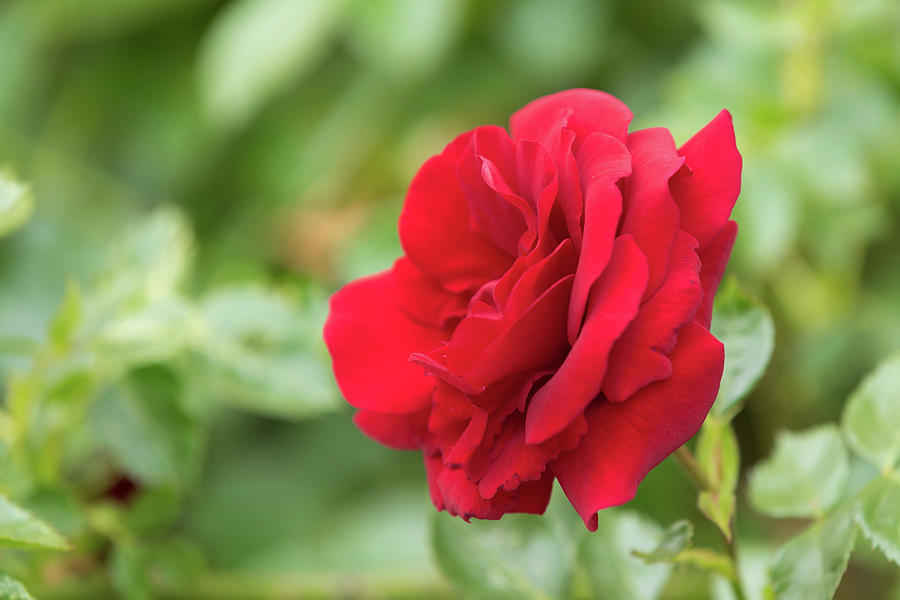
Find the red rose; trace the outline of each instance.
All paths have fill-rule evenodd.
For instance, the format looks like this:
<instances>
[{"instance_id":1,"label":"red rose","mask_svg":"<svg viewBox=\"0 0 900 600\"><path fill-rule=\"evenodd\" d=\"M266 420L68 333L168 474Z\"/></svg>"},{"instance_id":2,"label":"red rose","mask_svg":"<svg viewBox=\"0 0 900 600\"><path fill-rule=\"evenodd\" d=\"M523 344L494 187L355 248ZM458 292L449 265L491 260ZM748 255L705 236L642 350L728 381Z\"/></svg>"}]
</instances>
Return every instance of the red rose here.
<instances>
[{"instance_id":1,"label":"red rose","mask_svg":"<svg viewBox=\"0 0 900 600\"><path fill-rule=\"evenodd\" d=\"M597 529L597 510L630 501L645 474L697 432L715 399L723 369L723 346L709 331L713 298L731 252L737 228L729 216L740 190L741 158L736 148L730 115L725 110L679 149L666 128L627 132L632 113L616 98L594 90L570 90L535 100L511 116L511 136L502 128L488 125L463 134L421 167L411 184L399 222L399 234L405 253L388 271L350 283L333 296L324 334L340 389L357 411L354 423L371 438L397 449L422 449L432 499L437 508L465 518L498 518L509 512L543 513L555 478L590 530Z\"/></svg>"}]
</instances>

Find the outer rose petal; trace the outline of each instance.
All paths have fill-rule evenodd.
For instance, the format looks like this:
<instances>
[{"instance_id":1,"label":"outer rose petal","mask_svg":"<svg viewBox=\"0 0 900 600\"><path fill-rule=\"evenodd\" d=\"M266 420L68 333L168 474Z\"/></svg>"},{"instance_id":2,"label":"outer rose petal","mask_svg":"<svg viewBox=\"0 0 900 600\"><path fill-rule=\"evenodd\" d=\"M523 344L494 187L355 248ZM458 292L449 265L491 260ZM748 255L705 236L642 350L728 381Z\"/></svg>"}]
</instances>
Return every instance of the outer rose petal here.
<instances>
[{"instance_id":1,"label":"outer rose petal","mask_svg":"<svg viewBox=\"0 0 900 600\"><path fill-rule=\"evenodd\" d=\"M609 265L593 289L587 318L581 333L561 366L549 381L535 393L528 407L525 431L527 444L539 444L562 431L577 417L600 392L606 369L609 352L615 342L638 312L640 300L647 283L648 272L646 259L629 235L617 239Z\"/></svg>"},{"instance_id":2,"label":"outer rose petal","mask_svg":"<svg viewBox=\"0 0 900 600\"><path fill-rule=\"evenodd\" d=\"M556 93L534 100L513 114L510 123L511 132L514 139L532 139L541 143L547 147L552 147L552 137L559 128L560 116L565 112L568 117L564 127L573 131L577 135L572 148L576 153L581 144L590 134L599 131L615 137L624 142L626 138L628 126L633 116L627 106L615 97L600 91L587 89L574 89Z\"/></svg>"},{"instance_id":3,"label":"outer rose petal","mask_svg":"<svg viewBox=\"0 0 900 600\"><path fill-rule=\"evenodd\" d=\"M413 450L421 448L427 430L428 410L426 409L418 412L406 415L388 415L361 410L355 414L353 420L355 424L362 432L375 441L392 448L400 450Z\"/></svg>"},{"instance_id":4,"label":"outer rose petal","mask_svg":"<svg viewBox=\"0 0 900 600\"><path fill-rule=\"evenodd\" d=\"M603 383L603 392L610 401L617 402L624 400L649 383L668 377L672 371L672 365L667 355L675 345L677 332L695 317L703 297L700 274L700 261L695 251L697 240L683 231L679 231L674 245L666 278L659 290L641 307L638 315L615 344L609 356L608 374Z\"/></svg>"},{"instance_id":5,"label":"outer rose petal","mask_svg":"<svg viewBox=\"0 0 900 600\"><path fill-rule=\"evenodd\" d=\"M700 278L704 293L704 297L696 316L696 320L709 330L712 315L714 298L722 278L736 238L738 228L736 221L728 221L722 229L701 254L702 267Z\"/></svg>"},{"instance_id":6,"label":"outer rose petal","mask_svg":"<svg viewBox=\"0 0 900 600\"><path fill-rule=\"evenodd\" d=\"M585 414L590 428L578 448L559 457L550 465L568 498L591 531L597 530L597 510L622 504L633 498L639 483L651 469L688 440L699 430L716 396L724 364L724 350L722 344L699 324L692 322L681 331L678 344L671 355L674 368L672 376L644 388L624 403L596 402Z\"/></svg>"},{"instance_id":7,"label":"outer rose petal","mask_svg":"<svg viewBox=\"0 0 900 600\"><path fill-rule=\"evenodd\" d=\"M376 275L357 280L343 287L331 297L329 315L324 328L324 338L332 358L333 369L339 388L349 403L357 408L385 414L404 414L416 412L429 405L435 380L425 375L421 368L408 362L409 354L416 351L428 352L441 344L441 331L423 326L412 320L400 309L391 272L386 271Z\"/></svg>"},{"instance_id":8,"label":"outer rose petal","mask_svg":"<svg viewBox=\"0 0 900 600\"><path fill-rule=\"evenodd\" d=\"M448 320L465 316L468 301L464 294L456 294L449 292L419 270L411 260L405 256L398 259L394 264L392 272L401 308L411 317L426 326L442 329Z\"/></svg>"},{"instance_id":9,"label":"outer rose petal","mask_svg":"<svg viewBox=\"0 0 900 600\"><path fill-rule=\"evenodd\" d=\"M420 168L409 188L399 222L400 240L407 254L424 273L452 292L476 289L484 283L501 275L513 260L483 235L471 229L467 197L455 176L455 164L467 146L472 133L468 131L450 143L442 153L431 158Z\"/></svg>"},{"instance_id":10,"label":"outer rose petal","mask_svg":"<svg viewBox=\"0 0 900 600\"><path fill-rule=\"evenodd\" d=\"M731 114L724 110L677 151L686 158L686 164L690 171L679 172L671 179L670 186L681 213L681 228L697 238L702 252L726 223L740 192L742 159L736 147Z\"/></svg>"}]
</instances>

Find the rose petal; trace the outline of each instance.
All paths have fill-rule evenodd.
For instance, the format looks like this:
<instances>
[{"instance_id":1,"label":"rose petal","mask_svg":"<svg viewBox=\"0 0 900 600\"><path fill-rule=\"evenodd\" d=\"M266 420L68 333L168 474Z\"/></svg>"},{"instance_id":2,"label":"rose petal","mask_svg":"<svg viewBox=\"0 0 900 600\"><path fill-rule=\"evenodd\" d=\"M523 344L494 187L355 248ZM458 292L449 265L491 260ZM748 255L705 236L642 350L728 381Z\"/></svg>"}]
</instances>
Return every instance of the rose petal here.
<instances>
[{"instance_id":1,"label":"rose petal","mask_svg":"<svg viewBox=\"0 0 900 600\"><path fill-rule=\"evenodd\" d=\"M472 131L460 136L445 148L442 153L431 158L421 167L411 183L399 221L400 240L408 256L426 275L452 292L477 289L485 282L500 277L513 259L483 235L471 229L470 217L467 197L455 175L455 164L470 142Z\"/></svg>"},{"instance_id":2,"label":"rose petal","mask_svg":"<svg viewBox=\"0 0 900 600\"><path fill-rule=\"evenodd\" d=\"M574 343L582 324L590 290L607 265L611 254L622 209L622 194L615 182L631 174L631 158L627 148L617 139L602 133L595 133L588 137L578 154L578 163L580 168L585 201L584 234L580 257L569 305L567 321L567 336L570 344Z\"/></svg>"},{"instance_id":3,"label":"rose petal","mask_svg":"<svg viewBox=\"0 0 900 600\"><path fill-rule=\"evenodd\" d=\"M353 418L355 425L366 435L377 442L389 447L400 450L412 450L421 448L423 441L427 434L428 409L405 415L393 415L377 413L363 410L357 411Z\"/></svg>"},{"instance_id":4,"label":"rose petal","mask_svg":"<svg viewBox=\"0 0 900 600\"><path fill-rule=\"evenodd\" d=\"M429 405L435 380L425 375L420 367L408 362L409 352L429 352L441 343L441 330L423 326L412 320L400 309L391 272L386 271L379 274L357 280L343 287L331 297L329 315L324 328L324 338L332 358L332 366L339 388L348 402L356 408L387 414L403 414L415 412Z\"/></svg>"},{"instance_id":5,"label":"rose petal","mask_svg":"<svg viewBox=\"0 0 900 600\"><path fill-rule=\"evenodd\" d=\"M684 327L671 357L674 367L672 376L644 388L624 403L597 402L585 412L589 428L577 449L561 455L549 465L564 491L589 530L597 530L597 510L627 502L633 498L640 482L652 468L692 437L700 428L716 396L724 363L724 350L722 344L699 324L693 322Z\"/></svg>"},{"instance_id":6,"label":"rose petal","mask_svg":"<svg viewBox=\"0 0 900 600\"><path fill-rule=\"evenodd\" d=\"M681 228L697 238L702 252L709 245L728 220L740 191L741 181L742 158L736 147L734 131L731 115L727 110L723 110L708 124L678 149L678 154L685 157L689 171L678 172L669 183L681 213Z\"/></svg>"},{"instance_id":7,"label":"rose petal","mask_svg":"<svg viewBox=\"0 0 900 600\"><path fill-rule=\"evenodd\" d=\"M510 127L514 139L531 139L551 147L549 142L559 126L561 115L565 120L564 127L573 131L577 135L572 147L576 155L581 143L591 134L599 131L615 137L624 142L626 138L628 126L633 116L625 104L611 95L596 90L584 89L573 89L556 93L534 100L514 113L511 118Z\"/></svg>"},{"instance_id":8,"label":"rose petal","mask_svg":"<svg viewBox=\"0 0 900 600\"><path fill-rule=\"evenodd\" d=\"M462 377L470 385L480 389L510 374L549 366L562 357L568 347L565 335L565 315L574 275L569 275L559 280L542 295L513 323L481 352Z\"/></svg>"},{"instance_id":9,"label":"rose petal","mask_svg":"<svg viewBox=\"0 0 900 600\"><path fill-rule=\"evenodd\" d=\"M473 517L483 519L498 519L507 513L521 512L535 514L543 513L549 500L552 487L552 476L547 474L537 481L523 485L514 492L500 492L492 499L486 500L479 495L477 485L468 479L462 469L449 468L442 465L438 468L440 461L431 460L431 465L426 458L427 472L431 483L433 476L434 486L438 500L434 505L441 506L452 515L468 520Z\"/></svg>"},{"instance_id":10,"label":"rose petal","mask_svg":"<svg viewBox=\"0 0 900 600\"><path fill-rule=\"evenodd\" d=\"M610 401L617 402L624 400L649 383L668 377L672 371L672 364L667 355L675 345L678 331L695 317L703 297L700 272L701 266L695 250L697 244L693 237L683 231L679 231L674 245L666 278L659 290L641 307L638 315L616 342L609 356L608 374L603 383L603 392Z\"/></svg>"},{"instance_id":11,"label":"rose petal","mask_svg":"<svg viewBox=\"0 0 900 600\"><path fill-rule=\"evenodd\" d=\"M716 237L711 241L700 255L702 266L700 278L704 293L702 302L695 318L700 324L709 329L712 317L714 298L725 271L736 237L738 228L736 221L728 221Z\"/></svg>"},{"instance_id":12,"label":"rose petal","mask_svg":"<svg viewBox=\"0 0 900 600\"><path fill-rule=\"evenodd\" d=\"M741 157L734 140L734 126L731 121L731 114L724 110L678 149L678 153L685 158L688 169L675 174L670 183L670 187L681 212L681 228L697 238L702 252L725 225L741 190Z\"/></svg>"},{"instance_id":13,"label":"rose petal","mask_svg":"<svg viewBox=\"0 0 900 600\"><path fill-rule=\"evenodd\" d=\"M666 274L670 254L679 226L679 211L669 190L669 180L682 166L684 158L677 155L670 132L663 128L652 128L629 133L627 146L632 158L632 174L625 181L624 192L625 202L624 217L621 233L633 235L638 245L647 258L649 269L649 281L643 300L648 299L660 286Z\"/></svg>"},{"instance_id":14,"label":"rose petal","mask_svg":"<svg viewBox=\"0 0 900 600\"><path fill-rule=\"evenodd\" d=\"M471 227L478 231L512 256L517 256L518 241L526 229L524 219L530 208L516 193L515 145L503 128L495 126L483 126L475 129L467 147L463 150L455 165L456 176L466 195Z\"/></svg>"},{"instance_id":15,"label":"rose petal","mask_svg":"<svg viewBox=\"0 0 900 600\"><path fill-rule=\"evenodd\" d=\"M468 301L464 294L455 294L446 290L437 282L427 277L408 257L401 257L394 264L392 271L400 306L411 317L427 327L443 328L448 321L465 315Z\"/></svg>"},{"instance_id":16,"label":"rose petal","mask_svg":"<svg viewBox=\"0 0 900 600\"><path fill-rule=\"evenodd\" d=\"M648 271L646 259L630 236L623 236L616 240L609 265L593 289L584 327L561 366L548 382L535 393L528 407L525 431L527 444L540 444L562 431L578 417L600 392L606 369L608 355L613 344L638 312L639 303L647 282Z\"/></svg>"},{"instance_id":17,"label":"rose petal","mask_svg":"<svg viewBox=\"0 0 900 600\"><path fill-rule=\"evenodd\" d=\"M548 463L561 453L576 448L581 438L587 432L587 422L581 414L561 434L541 444L525 444L524 417L517 413L504 424L504 433L497 440L491 453L488 466L479 482L478 489L482 498L493 498L501 488L506 491L515 491L524 483L541 478Z\"/></svg>"}]
</instances>

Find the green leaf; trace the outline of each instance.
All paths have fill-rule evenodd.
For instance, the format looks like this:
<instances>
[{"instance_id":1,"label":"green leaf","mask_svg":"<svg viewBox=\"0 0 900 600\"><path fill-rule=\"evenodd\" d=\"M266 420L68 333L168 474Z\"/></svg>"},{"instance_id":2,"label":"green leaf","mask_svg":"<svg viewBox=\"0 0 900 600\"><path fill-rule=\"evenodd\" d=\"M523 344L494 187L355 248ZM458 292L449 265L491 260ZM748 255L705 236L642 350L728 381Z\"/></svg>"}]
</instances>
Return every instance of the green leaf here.
<instances>
[{"instance_id":1,"label":"green leaf","mask_svg":"<svg viewBox=\"0 0 900 600\"><path fill-rule=\"evenodd\" d=\"M179 382L163 367L154 367L133 372L122 384L110 388L97 399L90 411L90 422L100 442L112 455L121 468L146 485L182 488L191 481L198 469L202 443L199 425L181 406Z\"/></svg>"},{"instance_id":2,"label":"green leaf","mask_svg":"<svg viewBox=\"0 0 900 600\"><path fill-rule=\"evenodd\" d=\"M82 316L82 295L78 284L74 281L70 280L67 285L63 301L49 325L49 336L50 342L57 350L62 350L68 347L75 332L81 324Z\"/></svg>"},{"instance_id":3,"label":"green leaf","mask_svg":"<svg viewBox=\"0 0 900 600\"><path fill-rule=\"evenodd\" d=\"M738 478L740 457L737 441L732 427L728 421L710 416L704 424L697 443L697 460L714 489L701 491L698 497L698 507L704 515L719 527L729 541L731 538L731 521L736 501L735 494Z\"/></svg>"},{"instance_id":4,"label":"green leaf","mask_svg":"<svg viewBox=\"0 0 900 600\"><path fill-rule=\"evenodd\" d=\"M900 484L895 473L888 476L879 477L872 482L861 492L857 512L857 521L865 537L889 559L900 565Z\"/></svg>"},{"instance_id":5,"label":"green leaf","mask_svg":"<svg viewBox=\"0 0 900 600\"><path fill-rule=\"evenodd\" d=\"M201 340L199 349L206 376L207 388L220 399L240 408L268 415L286 418L302 418L335 408L338 398L320 333L323 317L310 309L302 311L285 297L275 292L252 286L231 286L217 289L203 300L201 309L206 321L206 334Z\"/></svg>"},{"instance_id":6,"label":"green leaf","mask_svg":"<svg viewBox=\"0 0 900 600\"><path fill-rule=\"evenodd\" d=\"M777 436L774 453L753 470L750 476L750 487L749 494L751 502L760 512L777 517L809 517L823 515L841 499L849 473L848 454L836 427L826 425L799 433L782 432Z\"/></svg>"},{"instance_id":7,"label":"green leaf","mask_svg":"<svg viewBox=\"0 0 900 600\"><path fill-rule=\"evenodd\" d=\"M12 503L4 496L0 494L0 546L4 545L28 548L43 548L59 550L67 550L68 546L65 540L52 528L23 509Z\"/></svg>"},{"instance_id":8,"label":"green leaf","mask_svg":"<svg viewBox=\"0 0 900 600\"><path fill-rule=\"evenodd\" d=\"M464 3L459 0L433 0L426 2L415 0L356 0L350 15L353 20L351 43L356 48L361 59L370 62L395 78L412 78L431 71L438 66L458 35L465 7Z\"/></svg>"},{"instance_id":9,"label":"green leaf","mask_svg":"<svg viewBox=\"0 0 900 600\"><path fill-rule=\"evenodd\" d=\"M674 560L678 555L691 546L694 529L692 524L686 520L679 520L674 523L668 528L664 532L656 548L649 552L643 552L635 551L634 555L649 563L664 562L669 562Z\"/></svg>"},{"instance_id":10,"label":"green leaf","mask_svg":"<svg viewBox=\"0 0 900 600\"><path fill-rule=\"evenodd\" d=\"M117 316L104 325L97 335L95 342L98 354L105 364L112 366L117 370L124 370L130 367L166 361L176 356L191 345L199 334L200 323L191 306L183 299L173 296L149 303L136 309Z\"/></svg>"},{"instance_id":11,"label":"green leaf","mask_svg":"<svg viewBox=\"0 0 900 600\"><path fill-rule=\"evenodd\" d=\"M865 379L850 397L845 409L842 421L843 431L849 445L854 451L884 472L890 472L900 457L900 402L897 397L900 392L900 354L881 363L877 369Z\"/></svg>"},{"instance_id":12,"label":"green leaf","mask_svg":"<svg viewBox=\"0 0 900 600\"><path fill-rule=\"evenodd\" d=\"M694 529L692 524L686 520L679 520L672 524L663 534L657 547L649 552L634 551L633 555L644 560L647 564L664 563L670 563L693 567L703 570L717 572L730 579L734 579L734 567L730 558L705 548L691 548Z\"/></svg>"},{"instance_id":13,"label":"green leaf","mask_svg":"<svg viewBox=\"0 0 900 600\"><path fill-rule=\"evenodd\" d=\"M842 509L829 516L825 521L816 524L786 543L777 554L771 570L771 580L775 597L781 600L827 600L832 598L846 568L856 535L856 527L851 510Z\"/></svg>"},{"instance_id":14,"label":"green leaf","mask_svg":"<svg viewBox=\"0 0 900 600\"><path fill-rule=\"evenodd\" d=\"M27 591L23 585L19 582L0 572L0 600L35 600Z\"/></svg>"},{"instance_id":15,"label":"green leaf","mask_svg":"<svg viewBox=\"0 0 900 600\"><path fill-rule=\"evenodd\" d=\"M714 414L732 416L740 411L740 402L748 395L765 371L773 351L775 331L771 315L766 307L744 293L739 287L735 279L729 279L718 292L715 303L711 331L725 345L725 366L717 398L712 410Z\"/></svg>"},{"instance_id":16,"label":"green leaf","mask_svg":"<svg viewBox=\"0 0 900 600\"><path fill-rule=\"evenodd\" d=\"M541 516L512 514L499 521L474 521L470 522L438 512L433 519L433 545L437 561L443 573L468 598L497 600L514 599L548 600L564 597L574 566L574 548L568 536L557 530L549 519Z\"/></svg>"},{"instance_id":17,"label":"green leaf","mask_svg":"<svg viewBox=\"0 0 900 600\"><path fill-rule=\"evenodd\" d=\"M0 237L7 235L24 224L30 217L34 209L34 202L32 193L29 185L18 182L10 173L0 172Z\"/></svg>"},{"instance_id":18,"label":"green leaf","mask_svg":"<svg viewBox=\"0 0 900 600\"><path fill-rule=\"evenodd\" d=\"M614 598L618 600L654 600L659 598L668 580L671 569L671 564L647 564L633 554L636 546L647 545L662 535L660 528L654 523L634 512L622 510L607 510L599 512L598 531L584 538L580 551L580 562L586 570L594 598Z\"/></svg>"},{"instance_id":19,"label":"green leaf","mask_svg":"<svg viewBox=\"0 0 900 600\"><path fill-rule=\"evenodd\" d=\"M200 53L199 75L201 95L207 113L215 125L228 129L242 126L270 99L289 84L299 79L312 67L327 48L342 14L343 2L339 0L240 0L230 4L218 13L203 41Z\"/></svg>"}]
</instances>

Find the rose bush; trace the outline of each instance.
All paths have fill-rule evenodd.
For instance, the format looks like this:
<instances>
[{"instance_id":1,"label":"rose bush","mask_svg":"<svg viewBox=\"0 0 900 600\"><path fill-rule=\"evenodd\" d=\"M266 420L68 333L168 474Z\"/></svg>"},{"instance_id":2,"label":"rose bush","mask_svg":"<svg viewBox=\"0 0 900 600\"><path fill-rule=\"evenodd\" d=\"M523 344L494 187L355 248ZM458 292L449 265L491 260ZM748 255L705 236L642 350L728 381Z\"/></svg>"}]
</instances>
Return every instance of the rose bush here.
<instances>
[{"instance_id":1,"label":"rose bush","mask_svg":"<svg viewBox=\"0 0 900 600\"><path fill-rule=\"evenodd\" d=\"M463 133L421 167L410 186L398 225L404 253L388 271L350 283L333 296L324 334L340 390L356 409L355 424L371 438L397 449L422 449L431 496L436 507L466 518L498 518L508 512L543 513L555 478L589 529L597 527L597 510L630 501L645 474L697 432L715 399L723 369L723 346L709 331L713 299L738 231L729 217L740 190L741 157L737 150L730 116L725 110L679 149L664 127L628 132L632 114L622 102L597 90L570 90L535 100L512 115L510 131L491 125Z\"/></svg>"}]
</instances>

